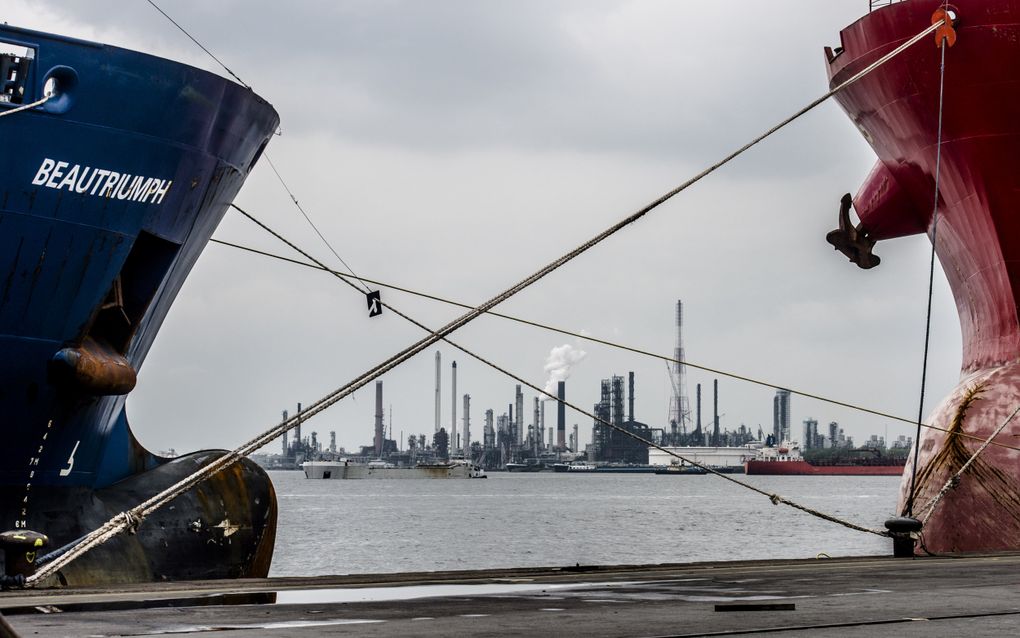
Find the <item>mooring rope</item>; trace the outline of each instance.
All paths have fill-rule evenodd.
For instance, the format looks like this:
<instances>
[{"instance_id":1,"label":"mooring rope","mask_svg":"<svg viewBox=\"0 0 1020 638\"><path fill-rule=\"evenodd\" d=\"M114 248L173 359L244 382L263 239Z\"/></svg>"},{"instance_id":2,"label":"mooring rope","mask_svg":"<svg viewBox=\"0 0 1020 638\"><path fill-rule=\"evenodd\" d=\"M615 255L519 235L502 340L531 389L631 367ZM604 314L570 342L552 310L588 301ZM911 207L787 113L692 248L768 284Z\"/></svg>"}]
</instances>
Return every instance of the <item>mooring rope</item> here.
<instances>
[{"instance_id":1,"label":"mooring rope","mask_svg":"<svg viewBox=\"0 0 1020 638\"><path fill-rule=\"evenodd\" d=\"M916 426L916 419L899 416L853 403L797 389L793 387L708 366L687 360L678 360L670 356L649 351L625 344L527 319L490 310L487 315L601 345L683 366L716 375L772 389L786 389L794 395ZM235 243L213 238L210 242L281 261L331 274L339 278L344 278L350 275L330 268ZM471 305L441 296L366 277L357 276L358 281L369 284L465 309L472 309ZM993 446L1020 451L1020 447L992 440ZM922 427L950 434L948 428L922 423ZM959 431L957 436L983 442L982 437Z\"/></svg>"},{"instance_id":2,"label":"mooring rope","mask_svg":"<svg viewBox=\"0 0 1020 638\"><path fill-rule=\"evenodd\" d=\"M178 29L215 61L230 75L239 83L246 88L251 90L251 86L246 83L200 42L196 38L152 0L145 0Z\"/></svg>"},{"instance_id":3,"label":"mooring rope","mask_svg":"<svg viewBox=\"0 0 1020 638\"><path fill-rule=\"evenodd\" d=\"M4 117L23 111L35 108L44 104L52 98L55 94L51 93L46 95L42 98L32 103L22 105L18 107L5 110L0 110L0 118Z\"/></svg>"},{"instance_id":4,"label":"mooring rope","mask_svg":"<svg viewBox=\"0 0 1020 638\"><path fill-rule=\"evenodd\" d=\"M855 530L883 536L889 536L885 530L870 529L797 503L778 494L765 491L682 455L673 450L650 441L633 432L608 421L553 394L474 352L454 342L447 337L442 337L444 342L491 368L549 398L560 402L567 407L639 442L698 468L767 497L774 504L784 504L815 516ZM323 263L250 214L235 205L235 209L270 234L323 269L328 270ZM381 304L388 310L429 333L434 334L432 329L380 299ZM341 281L360 293L357 286L340 273L332 273Z\"/></svg>"},{"instance_id":5,"label":"mooring rope","mask_svg":"<svg viewBox=\"0 0 1020 638\"><path fill-rule=\"evenodd\" d=\"M1020 413L1020 406L1018 406L993 432L962 466L958 471L951 476L933 499L925 508L925 512L922 519L922 524L927 524L934 512L936 507L940 502L950 491L958 486L964 473L978 457L990 444L993 439L1004 430L1007 425Z\"/></svg>"},{"instance_id":6,"label":"mooring rope","mask_svg":"<svg viewBox=\"0 0 1020 638\"><path fill-rule=\"evenodd\" d=\"M944 86L946 50L949 46L947 39L944 35L940 43L941 55L939 85L939 96L937 120L936 161L934 180L934 197L931 230L931 245L927 300L926 321L918 412L910 487L905 515L911 518L916 492L916 478L923 416L932 316L932 310L938 219L944 106ZM945 4L944 15L948 16L948 3Z\"/></svg>"},{"instance_id":7,"label":"mooring rope","mask_svg":"<svg viewBox=\"0 0 1020 638\"><path fill-rule=\"evenodd\" d=\"M84 537L64 554L44 565L26 579L26 586L33 586L56 572L62 567L128 528L134 519L141 519L211 475L272 441L305 420L317 414L450 334L633 223L746 151L895 57L944 24L945 19L932 25L780 123L680 185L489 300L386 360L313 404L304 412L284 421L130 510L115 516L102 526ZM786 502L777 496L775 502ZM886 532L873 531L882 535Z\"/></svg>"},{"instance_id":8,"label":"mooring rope","mask_svg":"<svg viewBox=\"0 0 1020 638\"><path fill-rule=\"evenodd\" d=\"M292 202L315 233L351 275L357 278L357 274L340 255L334 247L320 231L309 215L301 205L281 173L272 161L268 151L263 154L264 160L270 167ZM145 0L156 10L218 64L239 83L250 90L254 90L246 83L187 30L152 0ZM368 286L363 284L367 293ZM281 135L279 129L275 135Z\"/></svg>"},{"instance_id":9,"label":"mooring rope","mask_svg":"<svg viewBox=\"0 0 1020 638\"><path fill-rule=\"evenodd\" d=\"M370 292L370 288L357 274L353 269L340 255L319 229L299 202L280 172L272 161L267 151L263 156L291 200L293 204L301 214L308 224L324 244L354 278L358 280L365 293Z\"/></svg>"}]
</instances>

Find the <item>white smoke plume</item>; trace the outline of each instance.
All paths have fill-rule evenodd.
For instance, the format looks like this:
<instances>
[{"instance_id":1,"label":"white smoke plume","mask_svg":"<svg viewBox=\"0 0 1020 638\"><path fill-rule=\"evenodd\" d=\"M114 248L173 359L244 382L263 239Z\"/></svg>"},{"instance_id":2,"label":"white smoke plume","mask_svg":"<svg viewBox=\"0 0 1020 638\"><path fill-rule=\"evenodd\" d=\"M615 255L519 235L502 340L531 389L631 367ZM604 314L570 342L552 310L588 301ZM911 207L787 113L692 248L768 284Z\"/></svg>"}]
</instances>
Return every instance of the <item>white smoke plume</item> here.
<instances>
[{"instance_id":1,"label":"white smoke plume","mask_svg":"<svg viewBox=\"0 0 1020 638\"><path fill-rule=\"evenodd\" d=\"M569 344L553 347L546 359L544 370L548 375L545 391L555 396L557 391L557 385L559 381L564 381L569 377L572 367L576 365L586 357L586 352Z\"/></svg>"}]
</instances>

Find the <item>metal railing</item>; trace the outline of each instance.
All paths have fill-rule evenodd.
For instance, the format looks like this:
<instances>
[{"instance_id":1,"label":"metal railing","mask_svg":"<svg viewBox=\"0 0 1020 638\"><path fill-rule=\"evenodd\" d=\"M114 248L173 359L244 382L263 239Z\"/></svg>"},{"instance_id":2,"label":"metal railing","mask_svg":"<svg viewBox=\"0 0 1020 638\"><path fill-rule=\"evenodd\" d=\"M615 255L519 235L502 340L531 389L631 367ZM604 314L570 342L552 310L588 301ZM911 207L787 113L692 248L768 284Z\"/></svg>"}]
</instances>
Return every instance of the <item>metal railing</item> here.
<instances>
[{"instance_id":1,"label":"metal railing","mask_svg":"<svg viewBox=\"0 0 1020 638\"><path fill-rule=\"evenodd\" d=\"M890 5L896 3L906 1L904 0L869 0L869 11L874 11L875 9Z\"/></svg>"}]
</instances>

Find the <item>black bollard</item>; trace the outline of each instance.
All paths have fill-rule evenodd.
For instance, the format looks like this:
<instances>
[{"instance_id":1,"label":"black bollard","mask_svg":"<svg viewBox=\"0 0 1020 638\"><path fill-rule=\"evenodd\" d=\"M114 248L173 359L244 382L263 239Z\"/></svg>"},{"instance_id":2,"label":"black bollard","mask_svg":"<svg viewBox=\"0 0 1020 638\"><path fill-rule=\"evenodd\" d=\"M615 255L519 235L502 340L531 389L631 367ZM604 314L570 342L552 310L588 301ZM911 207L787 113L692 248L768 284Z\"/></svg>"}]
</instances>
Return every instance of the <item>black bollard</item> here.
<instances>
[{"instance_id":1,"label":"black bollard","mask_svg":"<svg viewBox=\"0 0 1020 638\"><path fill-rule=\"evenodd\" d=\"M916 539L914 535L922 529L922 523L917 519L910 517L894 517L889 519L885 522L885 526L891 533L893 540L894 557L900 558L913 557L916 544Z\"/></svg>"},{"instance_id":2,"label":"black bollard","mask_svg":"<svg viewBox=\"0 0 1020 638\"><path fill-rule=\"evenodd\" d=\"M40 551L48 544L49 540L47 536L37 532L26 530L17 530L0 533L0 550L4 551L5 567L3 581L4 588L11 586L20 586L24 584L24 579L35 572L35 563Z\"/></svg>"}]
</instances>

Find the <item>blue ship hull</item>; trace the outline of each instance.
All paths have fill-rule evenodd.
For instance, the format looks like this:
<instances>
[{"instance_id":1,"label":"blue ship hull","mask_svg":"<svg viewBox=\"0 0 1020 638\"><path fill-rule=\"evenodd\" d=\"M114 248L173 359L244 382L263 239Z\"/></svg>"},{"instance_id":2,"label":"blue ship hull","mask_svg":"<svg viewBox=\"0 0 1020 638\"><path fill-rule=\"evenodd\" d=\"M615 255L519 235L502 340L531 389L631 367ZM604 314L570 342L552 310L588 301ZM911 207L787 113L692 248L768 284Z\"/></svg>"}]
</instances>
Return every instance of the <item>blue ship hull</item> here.
<instances>
[{"instance_id":1,"label":"blue ship hull","mask_svg":"<svg viewBox=\"0 0 1020 638\"><path fill-rule=\"evenodd\" d=\"M0 25L0 59L4 61L0 113L41 98L46 85L54 86L57 94L44 105L0 118L0 310L0 529L31 529L49 535L53 547L68 543L216 457L216 451L200 452L171 461L148 452L133 438L125 412L126 395L179 289L279 122L273 107L247 89L203 70L123 49ZM263 576L268 570L275 535L276 503L271 481L255 464L245 461L195 488L144 523L136 535L121 537L66 567L60 579L71 584L207 577Z\"/></svg>"}]
</instances>

